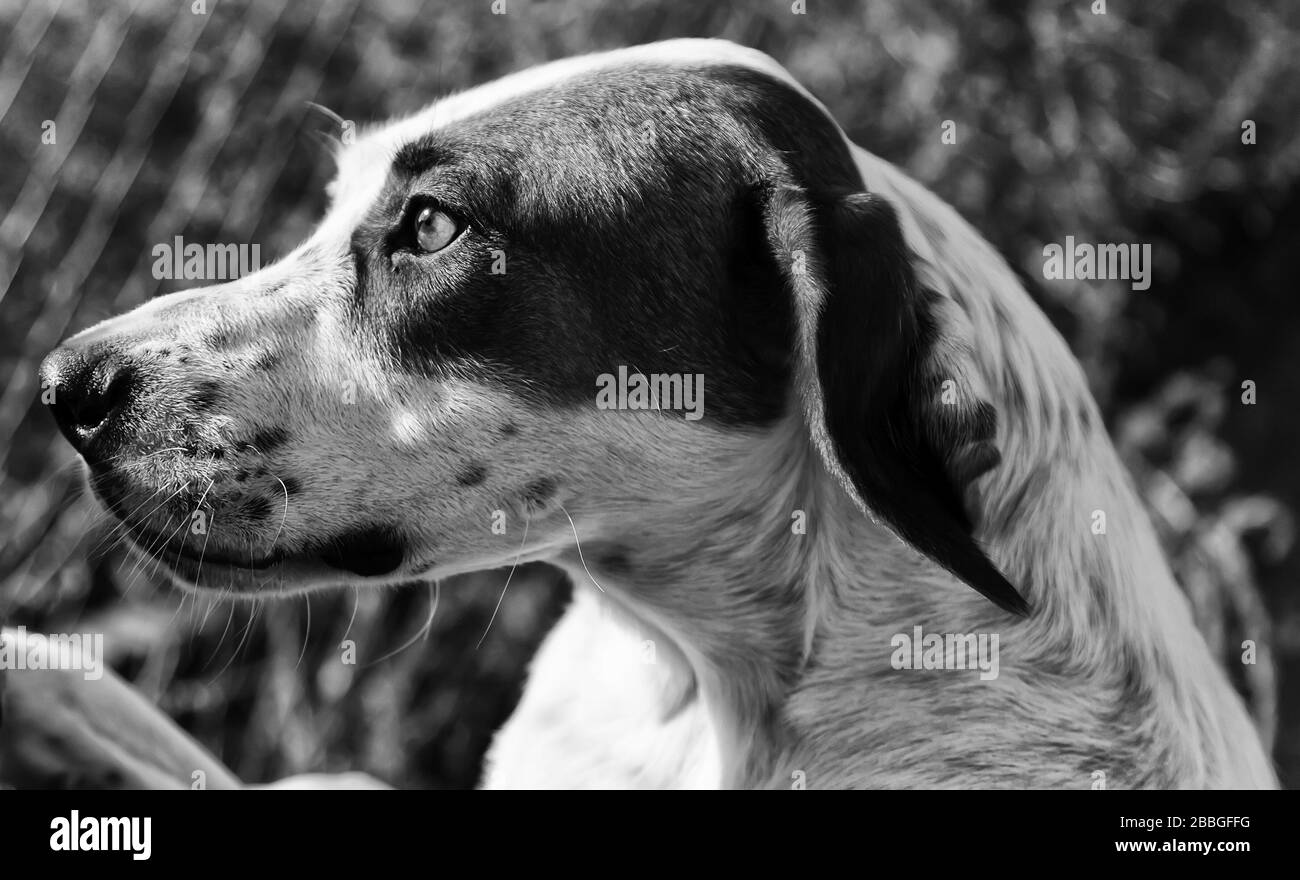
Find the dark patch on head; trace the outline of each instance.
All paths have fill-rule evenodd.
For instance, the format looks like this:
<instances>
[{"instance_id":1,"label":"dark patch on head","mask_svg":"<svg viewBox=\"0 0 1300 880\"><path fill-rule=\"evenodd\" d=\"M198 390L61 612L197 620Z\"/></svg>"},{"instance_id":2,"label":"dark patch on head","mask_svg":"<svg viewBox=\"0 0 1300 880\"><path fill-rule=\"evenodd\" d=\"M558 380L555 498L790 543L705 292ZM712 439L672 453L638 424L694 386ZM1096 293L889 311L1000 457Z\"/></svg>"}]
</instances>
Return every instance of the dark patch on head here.
<instances>
[{"instance_id":1,"label":"dark patch on head","mask_svg":"<svg viewBox=\"0 0 1300 880\"><path fill-rule=\"evenodd\" d=\"M456 483L461 486L470 487L478 485L484 481L487 473L486 467L481 462L469 462L458 471L455 478Z\"/></svg>"},{"instance_id":2,"label":"dark patch on head","mask_svg":"<svg viewBox=\"0 0 1300 880\"><path fill-rule=\"evenodd\" d=\"M501 425L500 430L503 435L511 437L518 435L518 427L513 423L508 422Z\"/></svg>"},{"instance_id":3,"label":"dark patch on head","mask_svg":"<svg viewBox=\"0 0 1300 880\"><path fill-rule=\"evenodd\" d=\"M322 560L330 566L362 576L379 576L391 573L399 567L405 556L405 543L396 531L385 527L374 526L354 530L336 537L325 544L321 553Z\"/></svg>"},{"instance_id":4,"label":"dark patch on head","mask_svg":"<svg viewBox=\"0 0 1300 880\"><path fill-rule=\"evenodd\" d=\"M542 508L548 505L554 497L558 487L556 481L551 478L541 478L528 483L521 494L524 499L532 508Z\"/></svg>"},{"instance_id":5,"label":"dark patch on head","mask_svg":"<svg viewBox=\"0 0 1300 880\"><path fill-rule=\"evenodd\" d=\"M222 400L224 393L220 384L212 380L203 380L198 383L195 391L191 397L191 403L195 409L200 410L210 409Z\"/></svg>"},{"instance_id":6,"label":"dark patch on head","mask_svg":"<svg viewBox=\"0 0 1300 880\"><path fill-rule=\"evenodd\" d=\"M268 454L288 442L290 438L290 433L279 425L260 429L247 443L262 455Z\"/></svg>"},{"instance_id":7,"label":"dark patch on head","mask_svg":"<svg viewBox=\"0 0 1300 880\"><path fill-rule=\"evenodd\" d=\"M817 166L816 180L861 186L837 127L800 93L768 76L740 68L637 65L569 80L440 128L399 150L384 192L353 236L352 251L357 270L353 317L378 335L403 367L418 375L439 375L449 368L471 371L476 379L551 403L593 408L598 379L623 365L642 374L703 375L707 390L704 417L725 424L769 424L786 410L794 335L791 304L763 235L763 214L751 194L770 162L791 154ZM436 258L422 254L409 242L409 211L423 199L433 199L470 219L469 232ZM507 254L508 272L490 272L495 250Z\"/></svg>"},{"instance_id":8,"label":"dark patch on head","mask_svg":"<svg viewBox=\"0 0 1300 880\"><path fill-rule=\"evenodd\" d=\"M285 493L291 496L301 492L301 481L297 478L293 476L288 476L281 479Z\"/></svg>"}]
</instances>

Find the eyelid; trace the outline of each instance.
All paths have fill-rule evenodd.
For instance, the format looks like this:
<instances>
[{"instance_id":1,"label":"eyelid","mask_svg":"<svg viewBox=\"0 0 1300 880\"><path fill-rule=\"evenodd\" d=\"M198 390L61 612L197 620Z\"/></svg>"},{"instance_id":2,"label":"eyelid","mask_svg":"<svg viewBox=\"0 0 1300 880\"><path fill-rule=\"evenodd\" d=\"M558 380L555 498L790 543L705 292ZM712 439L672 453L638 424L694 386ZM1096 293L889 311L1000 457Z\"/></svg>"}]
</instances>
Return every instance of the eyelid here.
<instances>
[{"instance_id":1,"label":"eyelid","mask_svg":"<svg viewBox=\"0 0 1300 880\"><path fill-rule=\"evenodd\" d=\"M455 190L443 183L434 182L431 186L426 181L424 186L414 186L408 193L403 206L404 213L414 208L430 206L454 216L467 216L469 211Z\"/></svg>"}]
</instances>

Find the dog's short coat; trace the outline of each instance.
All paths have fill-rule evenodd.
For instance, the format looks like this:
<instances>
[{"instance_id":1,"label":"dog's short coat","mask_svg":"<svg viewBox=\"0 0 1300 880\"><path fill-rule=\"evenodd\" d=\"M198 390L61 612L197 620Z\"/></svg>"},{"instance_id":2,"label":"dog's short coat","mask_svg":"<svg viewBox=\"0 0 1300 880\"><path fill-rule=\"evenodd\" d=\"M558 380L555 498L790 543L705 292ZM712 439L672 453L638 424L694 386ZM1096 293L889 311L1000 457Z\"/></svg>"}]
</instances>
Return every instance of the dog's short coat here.
<instances>
[{"instance_id":1,"label":"dog's short coat","mask_svg":"<svg viewBox=\"0 0 1300 880\"><path fill-rule=\"evenodd\" d=\"M260 594L326 585L393 583L541 559L565 568L576 586L574 602L536 657L521 704L490 750L486 787L1198 787L1275 786L1275 777L1242 705L1198 633L1068 348L990 247L933 194L845 139L826 111L767 56L721 41L681 40L556 62L448 98L342 148L329 212L312 238L279 263L231 284L164 297L76 336L44 364L60 426L87 459L97 494L129 525L138 550L164 560L184 585ZM596 378L624 366L643 373L702 374L707 388L703 419L594 407ZM893 637L918 625L930 632L998 634L1001 673L987 682L971 671L894 669ZM210 530L185 529L199 509L211 515Z\"/></svg>"}]
</instances>

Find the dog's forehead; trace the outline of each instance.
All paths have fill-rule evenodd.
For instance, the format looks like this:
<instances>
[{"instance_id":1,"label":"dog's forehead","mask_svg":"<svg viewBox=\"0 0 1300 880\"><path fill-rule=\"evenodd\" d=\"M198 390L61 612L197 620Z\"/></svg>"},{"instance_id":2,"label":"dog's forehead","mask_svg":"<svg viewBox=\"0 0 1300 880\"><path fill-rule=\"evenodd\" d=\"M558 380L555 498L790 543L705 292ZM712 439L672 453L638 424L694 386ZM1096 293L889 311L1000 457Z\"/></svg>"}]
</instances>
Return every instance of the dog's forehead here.
<instances>
[{"instance_id":1,"label":"dog's forehead","mask_svg":"<svg viewBox=\"0 0 1300 880\"><path fill-rule=\"evenodd\" d=\"M817 103L779 64L765 54L723 40L681 39L560 60L518 72L442 99L419 112L360 133L354 143L344 146L338 157L338 172L334 187L334 205L322 228L332 228L340 234L356 224L381 192L394 160L401 148L453 123L490 113L492 109L600 71L649 65L664 69L676 67L739 66L759 72L789 85L809 99Z\"/></svg>"}]
</instances>

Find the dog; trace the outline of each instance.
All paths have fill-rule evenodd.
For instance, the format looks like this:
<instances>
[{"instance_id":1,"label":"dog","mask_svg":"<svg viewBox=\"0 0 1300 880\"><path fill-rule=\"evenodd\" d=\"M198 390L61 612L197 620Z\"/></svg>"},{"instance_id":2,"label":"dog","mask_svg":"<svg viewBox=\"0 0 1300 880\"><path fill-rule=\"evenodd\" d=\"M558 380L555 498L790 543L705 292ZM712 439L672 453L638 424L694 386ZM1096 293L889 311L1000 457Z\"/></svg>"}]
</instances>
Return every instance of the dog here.
<instances>
[{"instance_id":1,"label":"dog","mask_svg":"<svg viewBox=\"0 0 1300 880\"><path fill-rule=\"evenodd\" d=\"M934 194L848 140L826 109L769 56L721 40L677 40L549 63L444 99L341 146L328 211L313 236L279 262L232 282L164 296L74 336L44 360L41 376L61 431L86 461L95 496L125 525L136 553L167 565L182 588L256 598L346 584L363 588L546 560L569 574L576 596L532 663L523 699L490 748L482 787L645 788L1276 787L1277 779L1244 707L1201 639L1069 348L991 247ZM602 376L659 382L648 407L631 388L598 407ZM954 649L990 636L997 665L963 669ZM699 379L697 418L672 410L674 384Z\"/></svg>"}]
</instances>

